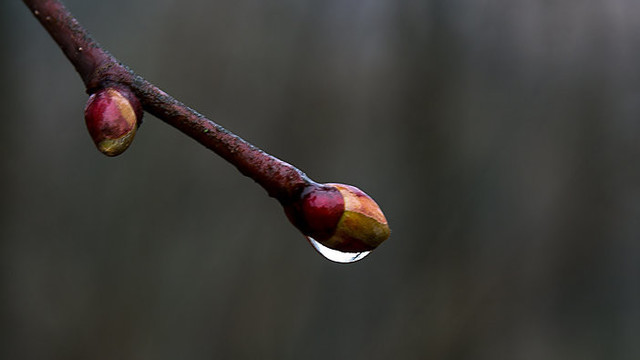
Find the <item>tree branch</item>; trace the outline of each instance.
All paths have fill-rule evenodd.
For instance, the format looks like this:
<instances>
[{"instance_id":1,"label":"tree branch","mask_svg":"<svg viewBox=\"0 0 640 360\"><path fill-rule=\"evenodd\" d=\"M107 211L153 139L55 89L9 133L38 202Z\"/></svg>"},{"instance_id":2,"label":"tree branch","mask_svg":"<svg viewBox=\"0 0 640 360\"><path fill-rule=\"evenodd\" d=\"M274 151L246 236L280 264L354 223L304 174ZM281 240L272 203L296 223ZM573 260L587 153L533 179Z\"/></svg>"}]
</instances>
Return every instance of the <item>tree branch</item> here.
<instances>
[{"instance_id":1,"label":"tree branch","mask_svg":"<svg viewBox=\"0 0 640 360\"><path fill-rule=\"evenodd\" d=\"M103 88L117 84L129 87L141 102L144 110L174 127L213 151L237 167L242 174L250 177L266 189L269 195L284 203L288 203L298 196L305 188L314 184L305 174L293 166L266 153L175 99L132 71L100 46L77 21L59 0L24 0L24 2L56 42L80 75L89 94Z\"/></svg>"},{"instance_id":2,"label":"tree branch","mask_svg":"<svg viewBox=\"0 0 640 360\"><path fill-rule=\"evenodd\" d=\"M331 260L339 262L351 262L359 260L389 237L390 230L381 209L368 195L354 187L341 184L317 184L295 167L264 152L183 104L133 72L100 46L58 0L22 0L54 39L80 75L89 94L95 94L90 99L84 117L92 121L98 119L121 120L122 106L125 102L132 135L140 118L134 114L141 104L143 109L176 128L216 153L237 167L241 173L253 179L282 204L289 219L309 240L316 250ZM102 127L91 122L90 132L101 131ZM106 155L114 155L120 152L110 153L102 148ZM125 125L117 124L117 129ZM133 139L127 135L126 141ZM325 246L333 250L327 251Z\"/></svg>"}]
</instances>

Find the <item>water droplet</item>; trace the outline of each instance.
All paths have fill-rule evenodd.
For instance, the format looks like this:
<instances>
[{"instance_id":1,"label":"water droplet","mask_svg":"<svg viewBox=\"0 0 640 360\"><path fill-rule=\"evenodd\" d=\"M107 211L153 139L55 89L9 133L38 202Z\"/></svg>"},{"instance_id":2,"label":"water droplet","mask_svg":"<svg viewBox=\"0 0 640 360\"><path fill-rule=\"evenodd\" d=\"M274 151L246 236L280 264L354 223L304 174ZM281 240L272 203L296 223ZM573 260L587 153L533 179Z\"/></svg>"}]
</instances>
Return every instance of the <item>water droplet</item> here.
<instances>
[{"instance_id":1,"label":"water droplet","mask_svg":"<svg viewBox=\"0 0 640 360\"><path fill-rule=\"evenodd\" d=\"M321 244L312 238L307 236L309 242L316 250L319 253L329 260L339 263L352 263L360 260L367 256L371 251L357 252L344 252L329 248Z\"/></svg>"}]
</instances>

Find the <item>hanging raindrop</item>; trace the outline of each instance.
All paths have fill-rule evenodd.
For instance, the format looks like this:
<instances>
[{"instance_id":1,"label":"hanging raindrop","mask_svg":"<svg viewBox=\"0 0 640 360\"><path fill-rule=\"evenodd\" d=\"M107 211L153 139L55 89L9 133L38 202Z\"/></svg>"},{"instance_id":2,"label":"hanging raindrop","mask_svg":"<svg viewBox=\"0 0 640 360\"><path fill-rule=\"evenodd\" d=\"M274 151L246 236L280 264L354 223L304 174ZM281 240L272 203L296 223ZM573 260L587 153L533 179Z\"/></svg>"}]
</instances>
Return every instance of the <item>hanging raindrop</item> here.
<instances>
[{"instance_id":1,"label":"hanging raindrop","mask_svg":"<svg viewBox=\"0 0 640 360\"><path fill-rule=\"evenodd\" d=\"M337 263L351 263L356 262L362 259L368 255L372 251L356 252L344 252L326 247L310 237L307 238L309 242L315 249L319 253L327 259Z\"/></svg>"}]
</instances>

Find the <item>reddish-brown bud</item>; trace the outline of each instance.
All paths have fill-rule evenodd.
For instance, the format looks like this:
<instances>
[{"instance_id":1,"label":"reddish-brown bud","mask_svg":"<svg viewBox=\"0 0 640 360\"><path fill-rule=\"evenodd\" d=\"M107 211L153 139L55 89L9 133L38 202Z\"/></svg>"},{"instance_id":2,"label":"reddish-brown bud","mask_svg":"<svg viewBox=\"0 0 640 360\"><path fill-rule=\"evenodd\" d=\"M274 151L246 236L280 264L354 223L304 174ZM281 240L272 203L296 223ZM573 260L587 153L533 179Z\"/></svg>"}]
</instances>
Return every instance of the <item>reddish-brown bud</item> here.
<instances>
[{"instance_id":1,"label":"reddish-brown bud","mask_svg":"<svg viewBox=\"0 0 640 360\"><path fill-rule=\"evenodd\" d=\"M285 210L291 222L305 234L326 247L343 252L354 253L368 252L374 249L389 237L390 231L387 221L380 208L373 199L356 187L342 184L326 184L313 186L303 192L300 200L292 205L285 206Z\"/></svg>"},{"instance_id":2,"label":"reddish-brown bud","mask_svg":"<svg viewBox=\"0 0 640 360\"><path fill-rule=\"evenodd\" d=\"M94 142L99 150L104 154L108 156L115 156L120 154L126 150L132 142L142 117L142 108L139 101L129 88L122 86L114 86L102 89L92 94L88 100L85 110L85 119L88 130Z\"/></svg>"}]
</instances>

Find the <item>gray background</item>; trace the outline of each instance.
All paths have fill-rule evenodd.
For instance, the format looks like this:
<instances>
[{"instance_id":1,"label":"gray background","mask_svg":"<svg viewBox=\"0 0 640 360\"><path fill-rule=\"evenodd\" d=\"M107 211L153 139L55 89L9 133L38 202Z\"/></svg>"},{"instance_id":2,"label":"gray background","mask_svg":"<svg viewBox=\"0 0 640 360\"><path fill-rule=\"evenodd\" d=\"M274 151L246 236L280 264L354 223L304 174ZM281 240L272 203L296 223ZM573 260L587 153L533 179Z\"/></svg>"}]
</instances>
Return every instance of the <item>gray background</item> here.
<instances>
[{"instance_id":1,"label":"gray background","mask_svg":"<svg viewBox=\"0 0 640 360\"><path fill-rule=\"evenodd\" d=\"M327 0L125 1L69 0L65 3L101 44L133 69L176 97L265 150L300 167L317 181L352 183L372 195L383 208L393 230L391 239L361 263L347 266L331 263L318 256L286 219L277 202L226 162L149 114L129 151L115 159L97 153L83 124L84 88L70 64L19 0L4 0L0 5L1 76L0 167L0 359L636 359L640 357L640 20L638 0L563 1L505 0Z\"/></svg>"}]
</instances>

